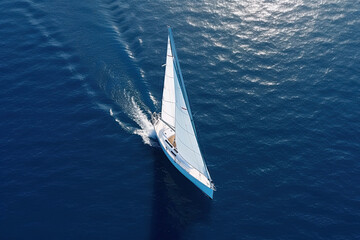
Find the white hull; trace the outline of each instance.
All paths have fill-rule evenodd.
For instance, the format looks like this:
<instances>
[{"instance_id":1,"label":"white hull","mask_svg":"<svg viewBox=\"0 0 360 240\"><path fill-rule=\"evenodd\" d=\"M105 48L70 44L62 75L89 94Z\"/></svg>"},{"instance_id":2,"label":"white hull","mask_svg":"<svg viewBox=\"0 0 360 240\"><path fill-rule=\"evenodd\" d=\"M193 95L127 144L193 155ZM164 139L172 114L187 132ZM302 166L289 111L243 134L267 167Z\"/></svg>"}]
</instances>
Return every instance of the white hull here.
<instances>
[{"instance_id":1,"label":"white hull","mask_svg":"<svg viewBox=\"0 0 360 240\"><path fill-rule=\"evenodd\" d=\"M159 142L162 149L168 158L175 167L186 177L193 183L209 197L212 199L213 197L213 193L214 189L213 185L206 176L192 166L185 160L182 157L178 152L176 148L176 143L169 143L173 140L172 136L176 135L175 134L174 130L170 127L163 121L161 120L159 116L154 114L155 117L152 120L153 125Z\"/></svg>"}]
</instances>

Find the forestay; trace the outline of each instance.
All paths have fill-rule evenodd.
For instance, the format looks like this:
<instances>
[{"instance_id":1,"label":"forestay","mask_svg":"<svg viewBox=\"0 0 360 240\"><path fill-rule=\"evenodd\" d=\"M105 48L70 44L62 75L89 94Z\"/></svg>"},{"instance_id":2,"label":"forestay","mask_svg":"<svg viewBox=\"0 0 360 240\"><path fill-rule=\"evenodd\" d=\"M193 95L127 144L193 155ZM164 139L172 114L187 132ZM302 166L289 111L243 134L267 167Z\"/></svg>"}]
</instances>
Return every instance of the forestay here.
<instances>
[{"instance_id":1,"label":"forestay","mask_svg":"<svg viewBox=\"0 0 360 240\"><path fill-rule=\"evenodd\" d=\"M174 128L175 128L175 102L174 81L174 72L173 57L171 48L170 43L170 38L168 38L167 53L166 62L165 75L163 92L161 116L162 120Z\"/></svg>"}]
</instances>

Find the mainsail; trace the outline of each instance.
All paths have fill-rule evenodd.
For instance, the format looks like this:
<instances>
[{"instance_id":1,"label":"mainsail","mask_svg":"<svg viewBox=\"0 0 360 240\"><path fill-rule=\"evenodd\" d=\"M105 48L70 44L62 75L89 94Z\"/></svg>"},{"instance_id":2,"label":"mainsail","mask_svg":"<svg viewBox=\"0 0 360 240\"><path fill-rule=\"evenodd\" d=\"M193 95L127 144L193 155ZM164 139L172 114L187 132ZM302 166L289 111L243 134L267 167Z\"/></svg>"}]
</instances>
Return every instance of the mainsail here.
<instances>
[{"instance_id":1,"label":"mainsail","mask_svg":"<svg viewBox=\"0 0 360 240\"><path fill-rule=\"evenodd\" d=\"M210 179L207 168L202 157L199 147L197 139L195 127L193 121L189 104L183 80L179 63L177 57L174 41L172 36L171 29L169 29L170 45L174 57L173 61L173 65L175 94L175 134L176 145L179 152L182 157L195 168L209 179Z\"/></svg>"},{"instance_id":2,"label":"mainsail","mask_svg":"<svg viewBox=\"0 0 360 240\"><path fill-rule=\"evenodd\" d=\"M167 53L166 62L165 75L163 92L162 103L161 117L163 121L164 121L168 124L173 128L175 128L175 102L174 81L174 71L173 58L172 51L170 43L170 38L168 38Z\"/></svg>"}]
</instances>

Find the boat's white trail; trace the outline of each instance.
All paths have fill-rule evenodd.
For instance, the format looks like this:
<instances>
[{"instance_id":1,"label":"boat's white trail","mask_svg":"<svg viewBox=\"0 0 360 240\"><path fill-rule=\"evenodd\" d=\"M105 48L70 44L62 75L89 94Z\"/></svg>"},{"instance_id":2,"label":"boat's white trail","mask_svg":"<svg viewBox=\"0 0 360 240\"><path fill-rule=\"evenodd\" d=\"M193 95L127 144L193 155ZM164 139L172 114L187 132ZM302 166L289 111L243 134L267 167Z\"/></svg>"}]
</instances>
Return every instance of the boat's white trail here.
<instances>
[{"instance_id":1,"label":"boat's white trail","mask_svg":"<svg viewBox=\"0 0 360 240\"><path fill-rule=\"evenodd\" d=\"M104 62L104 67L105 77L100 80L99 84L115 103L118 106L113 108L110 105L106 110L121 127L127 132L131 134L135 134L140 136L145 144L152 146L158 146L153 126L149 119L152 112L146 103L156 105L157 101L146 88L146 84L137 85L138 82L144 82L146 78L145 70L138 66L138 60L136 57L136 51L142 48L142 40L139 39L140 44L134 46L128 41L126 36L121 29L121 25L116 21L107 13L105 13L105 17L108 22L110 27L114 33L115 40L125 51L129 59L123 59L124 63L132 65L132 70L124 70L123 68L115 69ZM139 79L134 82L136 74ZM111 6L104 6L108 8L111 10ZM145 102L143 100L144 98L148 98ZM140 88L145 88L141 92ZM107 87L112 84L111 88ZM118 113L115 111L119 108ZM149 95L145 95L147 91Z\"/></svg>"},{"instance_id":2,"label":"boat's white trail","mask_svg":"<svg viewBox=\"0 0 360 240\"><path fill-rule=\"evenodd\" d=\"M152 92L149 92L149 96L151 100L155 107L158 107L159 105L159 103L156 99L151 93Z\"/></svg>"},{"instance_id":3,"label":"boat's white trail","mask_svg":"<svg viewBox=\"0 0 360 240\"><path fill-rule=\"evenodd\" d=\"M115 117L113 112L111 108L110 108L109 112L110 114L114 119L122 128L128 132L133 133L135 131L134 128L135 127L132 127L121 121L116 117Z\"/></svg>"},{"instance_id":4,"label":"boat's white trail","mask_svg":"<svg viewBox=\"0 0 360 240\"><path fill-rule=\"evenodd\" d=\"M137 103L134 96L128 96L127 94L127 100L128 104L126 108L124 111L128 116L128 117L136 123L139 127L139 128L131 126L130 124L127 124L120 120L113 111L111 107L109 110L109 113L120 126L126 131L131 134L135 134L140 136L145 144L147 144L151 146L153 146L157 145L156 141L152 141L152 139L156 139L156 137L153 126L147 116L141 108Z\"/></svg>"},{"instance_id":5,"label":"boat's white trail","mask_svg":"<svg viewBox=\"0 0 360 240\"><path fill-rule=\"evenodd\" d=\"M132 103L130 108L131 110L131 117L132 115L134 121L142 128L135 132L144 138L145 141L144 137L156 139L156 137L153 126L147 116L140 107L135 100L135 99L132 95L131 99L131 103Z\"/></svg>"}]
</instances>

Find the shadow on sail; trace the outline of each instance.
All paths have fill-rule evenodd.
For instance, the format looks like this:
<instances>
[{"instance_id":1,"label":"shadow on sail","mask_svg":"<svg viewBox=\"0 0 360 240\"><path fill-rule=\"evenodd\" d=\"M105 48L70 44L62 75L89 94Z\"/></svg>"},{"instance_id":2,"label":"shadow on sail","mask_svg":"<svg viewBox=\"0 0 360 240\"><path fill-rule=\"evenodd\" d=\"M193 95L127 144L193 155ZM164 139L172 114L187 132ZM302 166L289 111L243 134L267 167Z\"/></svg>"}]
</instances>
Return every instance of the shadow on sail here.
<instances>
[{"instance_id":1,"label":"shadow on sail","mask_svg":"<svg viewBox=\"0 0 360 240\"><path fill-rule=\"evenodd\" d=\"M153 148L154 162L154 188L152 208L151 228L150 233L150 239L181 239L183 234L189 225L190 226L196 222L207 221L211 208L211 200L206 197L188 180L171 164L161 151L160 148Z\"/></svg>"}]
</instances>

